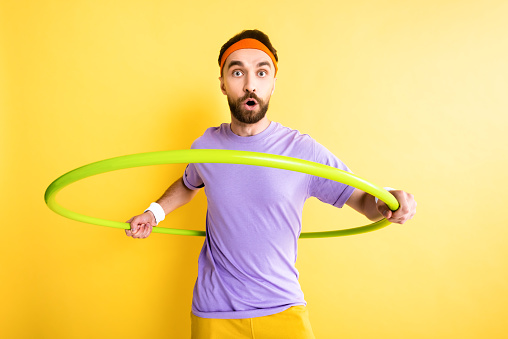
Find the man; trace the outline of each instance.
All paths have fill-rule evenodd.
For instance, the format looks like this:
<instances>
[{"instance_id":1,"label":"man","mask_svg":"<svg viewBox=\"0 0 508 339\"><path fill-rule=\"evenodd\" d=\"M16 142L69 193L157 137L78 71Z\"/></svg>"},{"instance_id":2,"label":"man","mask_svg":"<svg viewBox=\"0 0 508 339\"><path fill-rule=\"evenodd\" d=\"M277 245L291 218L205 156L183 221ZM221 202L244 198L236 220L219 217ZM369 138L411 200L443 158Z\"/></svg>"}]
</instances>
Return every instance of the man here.
<instances>
[{"instance_id":1,"label":"man","mask_svg":"<svg viewBox=\"0 0 508 339\"><path fill-rule=\"evenodd\" d=\"M301 229L301 215L305 200L312 196L337 207L346 204L373 220L380 220L384 215L390 222L403 223L414 216L416 205L413 196L405 192L394 190L390 192L399 200L400 208L393 212L382 202L370 195L345 184L301 173L262 167L231 164L188 164L183 177L174 182L156 203L152 203L146 212L129 220L131 228L125 232L134 238L147 238L154 226L173 210L189 202L203 186L208 200L206 227L207 235L198 261L198 275L194 290L192 306L192 338L314 338L295 266L297 251L297 242ZM270 121L266 116L269 101L275 87L278 57L268 37L257 29L238 33L222 47L219 57L221 91L227 96L231 114L231 123L209 129L193 143L192 148L230 149L278 154L318 162L348 171L345 165L325 148L308 136Z\"/></svg>"}]
</instances>

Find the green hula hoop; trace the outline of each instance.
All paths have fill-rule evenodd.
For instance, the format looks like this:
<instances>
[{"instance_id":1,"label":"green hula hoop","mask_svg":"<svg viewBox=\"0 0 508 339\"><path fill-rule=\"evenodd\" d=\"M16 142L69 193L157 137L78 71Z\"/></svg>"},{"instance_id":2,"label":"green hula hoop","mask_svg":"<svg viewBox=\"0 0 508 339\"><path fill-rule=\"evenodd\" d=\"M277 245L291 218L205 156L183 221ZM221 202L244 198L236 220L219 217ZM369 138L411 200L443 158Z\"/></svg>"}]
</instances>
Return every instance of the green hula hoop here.
<instances>
[{"instance_id":1,"label":"green hula hoop","mask_svg":"<svg viewBox=\"0 0 508 339\"><path fill-rule=\"evenodd\" d=\"M117 157L96 162L80 167L61 176L49 185L45 193L45 201L49 208L58 214L77 221L103 226L125 229L130 229L130 225L126 223L97 218L81 214L68 210L57 203L55 199L57 193L65 187L77 181L94 175L117 170L145 166L167 164L196 163L222 163L250 165L283 169L309 174L336 181L352 186L375 196L385 202L392 211L397 210L399 206L398 201L388 191L376 186L353 174L333 167L309 161L284 156L253 152L229 150L194 149L142 153ZM377 222L364 226L333 231L301 233L300 238L315 238L334 237L366 233L380 229L390 224L389 220L383 219ZM157 233L196 236L204 236L206 231L176 229L159 227L154 227L152 232Z\"/></svg>"}]
</instances>

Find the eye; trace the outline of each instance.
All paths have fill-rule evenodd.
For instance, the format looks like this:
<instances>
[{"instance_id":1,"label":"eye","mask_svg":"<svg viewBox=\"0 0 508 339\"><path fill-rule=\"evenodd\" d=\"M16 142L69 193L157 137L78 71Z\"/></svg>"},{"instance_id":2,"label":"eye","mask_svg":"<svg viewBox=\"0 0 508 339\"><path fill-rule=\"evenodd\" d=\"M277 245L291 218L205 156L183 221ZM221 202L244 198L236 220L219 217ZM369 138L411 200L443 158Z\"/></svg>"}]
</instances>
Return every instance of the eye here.
<instances>
[{"instance_id":1,"label":"eye","mask_svg":"<svg viewBox=\"0 0 508 339\"><path fill-rule=\"evenodd\" d=\"M239 70L234 70L236 71L232 71L234 72L232 73L234 77L238 77L244 74Z\"/></svg>"},{"instance_id":2,"label":"eye","mask_svg":"<svg viewBox=\"0 0 508 339\"><path fill-rule=\"evenodd\" d=\"M258 74L258 76L263 77L264 77L268 74L267 73L266 71L259 71Z\"/></svg>"}]
</instances>

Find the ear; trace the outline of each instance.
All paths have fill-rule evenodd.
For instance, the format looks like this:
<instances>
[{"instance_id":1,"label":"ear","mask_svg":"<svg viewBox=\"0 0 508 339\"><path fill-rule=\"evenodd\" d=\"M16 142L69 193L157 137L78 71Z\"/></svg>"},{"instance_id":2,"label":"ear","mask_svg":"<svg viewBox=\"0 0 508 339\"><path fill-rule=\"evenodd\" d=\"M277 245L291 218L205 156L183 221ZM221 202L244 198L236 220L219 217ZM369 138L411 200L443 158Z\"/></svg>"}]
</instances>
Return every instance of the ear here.
<instances>
[{"instance_id":1,"label":"ear","mask_svg":"<svg viewBox=\"0 0 508 339\"><path fill-rule=\"evenodd\" d=\"M224 81L224 77L220 76L222 77L217 78L220 80L220 88L223 94L226 95L227 95L226 89Z\"/></svg>"},{"instance_id":2,"label":"ear","mask_svg":"<svg viewBox=\"0 0 508 339\"><path fill-rule=\"evenodd\" d=\"M273 84L273 88L271 94L272 95L273 95L275 88L275 86L277 78L274 78Z\"/></svg>"}]
</instances>

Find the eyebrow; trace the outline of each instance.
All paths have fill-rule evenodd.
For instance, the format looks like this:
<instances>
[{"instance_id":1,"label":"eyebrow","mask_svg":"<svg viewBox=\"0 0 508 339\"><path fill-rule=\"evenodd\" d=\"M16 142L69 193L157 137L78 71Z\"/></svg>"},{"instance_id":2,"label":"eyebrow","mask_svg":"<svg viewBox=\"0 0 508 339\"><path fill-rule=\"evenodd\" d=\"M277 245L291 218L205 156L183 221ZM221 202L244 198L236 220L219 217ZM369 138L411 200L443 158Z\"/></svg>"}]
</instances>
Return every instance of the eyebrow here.
<instances>
[{"instance_id":1,"label":"eyebrow","mask_svg":"<svg viewBox=\"0 0 508 339\"><path fill-rule=\"evenodd\" d=\"M271 63L267 61L263 61L257 64L257 66L258 68L264 66L268 66L269 68L271 67Z\"/></svg>"},{"instance_id":2,"label":"eyebrow","mask_svg":"<svg viewBox=\"0 0 508 339\"><path fill-rule=\"evenodd\" d=\"M228 66L228 69L234 66L238 66L243 67L244 65L241 61L235 60L234 60L230 62Z\"/></svg>"},{"instance_id":3,"label":"eyebrow","mask_svg":"<svg viewBox=\"0 0 508 339\"><path fill-rule=\"evenodd\" d=\"M237 66L244 67L244 65L242 61L236 60L234 60L229 63L228 68L229 69L234 66ZM258 68L264 66L266 66L271 67L271 66L270 62L266 61L263 61L257 64L257 66Z\"/></svg>"}]
</instances>

